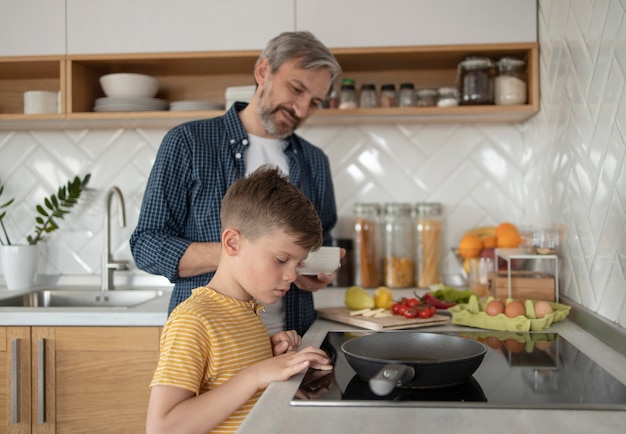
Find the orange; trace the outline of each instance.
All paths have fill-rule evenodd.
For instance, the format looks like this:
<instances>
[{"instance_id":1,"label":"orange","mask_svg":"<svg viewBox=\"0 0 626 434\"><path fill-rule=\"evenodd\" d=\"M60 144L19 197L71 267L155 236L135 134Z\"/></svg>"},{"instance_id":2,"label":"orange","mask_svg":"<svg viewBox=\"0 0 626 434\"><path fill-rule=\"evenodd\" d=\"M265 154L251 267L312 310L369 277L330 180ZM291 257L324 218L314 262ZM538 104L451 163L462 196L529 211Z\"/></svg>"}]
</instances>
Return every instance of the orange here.
<instances>
[{"instance_id":1,"label":"orange","mask_svg":"<svg viewBox=\"0 0 626 434\"><path fill-rule=\"evenodd\" d=\"M502 248L517 248L521 243L521 237L517 231L508 231L503 233L497 237L497 247Z\"/></svg>"},{"instance_id":2,"label":"orange","mask_svg":"<svg viewBox=\"0 0 626 434\"><path fill-rule=\"evenodd\" d=\"M505 232L514 231L514 232L518 232L517 227L511 223L507 222L503 222L497 226L495 230L495 234L496 238L497 238Z\"/></svg>"},{"instance_id":3,"label":"orange","mask_svg":"<svg viewBox=\"0 0 626 434\"><path fill-rule=\"evenodd\" d=\"M483 247L483 243L480 237L476 235L470 234L464 234L459 243L458 252L461 257L465 259L474 258L478 257Z\"/></svg>"},{"instance_id":4,"label":"orange","mask_svg":"<svg viewBox=\"0 0 626 434\"><path fill-rule=\"evenodd\" d=\"M493 248L497 247L496 238L495 236L484 236L486 237L482 237L483 247L486 248Z\"/></svg>"}]
</instances>

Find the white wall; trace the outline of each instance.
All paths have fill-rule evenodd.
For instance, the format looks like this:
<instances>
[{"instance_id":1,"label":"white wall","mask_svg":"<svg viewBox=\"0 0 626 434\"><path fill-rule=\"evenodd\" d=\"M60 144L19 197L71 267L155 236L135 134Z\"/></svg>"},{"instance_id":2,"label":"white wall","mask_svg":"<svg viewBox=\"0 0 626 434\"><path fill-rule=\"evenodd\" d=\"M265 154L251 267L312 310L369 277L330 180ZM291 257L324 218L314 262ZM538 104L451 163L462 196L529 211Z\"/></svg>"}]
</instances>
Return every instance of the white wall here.
<instances>
[{"instance_id":1,"label":"white wall","mask_svg":"<svg viewBox=\"0 0 626 434\"><path fill-rule=\"evenodd\" d=\"M353 202L359 200L384 201L438 201L444 204L446 229L443 243L451 248L466 228L508 220L518 224L560 224L565 236L562 254L561 293L609 319L626 327L626 102L624 80L626 69L626 17L623 2L559 1L539 1L539 34L541 46L541 112L525 125L434 125L404 124L380 126L304 127L301 133L323 148L331 158L341 222L337 235L344 236L349 229ZM113 232L116 259L132 259L126 242L136 222L145 183L164 130L104 130L0 132L0 176L6 185L5 192L19 199L8 223L21 234L32 228L34 205L38 199L78 172L92 172L95 190L84 204L64 222L62 231L51 235L44 251L40 272L51 275L99 276L102 243L103 189L118 184L127 198L128 228ZM448 273L457 266L450 254L443 258Z\"/></svg>"}]
</instances>

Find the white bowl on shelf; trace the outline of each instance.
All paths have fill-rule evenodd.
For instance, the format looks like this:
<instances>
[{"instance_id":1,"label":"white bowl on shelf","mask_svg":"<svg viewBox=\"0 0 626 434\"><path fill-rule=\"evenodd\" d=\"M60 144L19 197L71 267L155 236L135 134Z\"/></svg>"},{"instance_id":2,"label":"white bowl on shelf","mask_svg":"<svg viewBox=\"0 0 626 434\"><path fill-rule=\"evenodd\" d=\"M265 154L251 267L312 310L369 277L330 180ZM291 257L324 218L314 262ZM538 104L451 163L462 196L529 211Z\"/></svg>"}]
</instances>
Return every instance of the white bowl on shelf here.
<instances>
[{"instance_id":1,"label":"white bowl on shelf","mask_svg":"<svg viewBox=\"0 0 626 434\"><path fill-rule=\"evenodd\" d=\"M113 73L104 75L100 77L100 83L104 92L107 97L147 97L152 98L157 94L159 87L159 83L157 79L149 75L134 73Z\"/></svg>"}]
</instances>

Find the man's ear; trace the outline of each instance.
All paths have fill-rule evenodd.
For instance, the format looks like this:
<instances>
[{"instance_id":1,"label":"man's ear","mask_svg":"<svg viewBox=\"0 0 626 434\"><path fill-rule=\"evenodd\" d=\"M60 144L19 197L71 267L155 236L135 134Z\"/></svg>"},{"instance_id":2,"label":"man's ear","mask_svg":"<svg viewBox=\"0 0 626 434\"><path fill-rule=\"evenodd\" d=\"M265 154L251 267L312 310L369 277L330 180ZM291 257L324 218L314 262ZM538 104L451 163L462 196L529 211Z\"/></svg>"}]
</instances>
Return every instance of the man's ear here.
<instances>
[{"instance_id":1,"label":"man's ear","mask_svg":"<svg viewBox=\"0 0 626 434\"><path fill-rule=\"evenodd\" d=\"M256 83L260 86L264 84L268 78L271 72L271 69L267 58L262 58L255 67L254 71L254 75Z\"/></svg>"},{"instance_id":2,"label":"man's ear","mask_svg":"<svg viewBox=\"0 0 626 434\"><path fill-rule=\"evenodd\" d=\"M235 256L238 252L240 247L241 233L237 230L233 228L226 228L222 234L222 248L225 253L230 256Z\"/></svg>"}]
</instances>

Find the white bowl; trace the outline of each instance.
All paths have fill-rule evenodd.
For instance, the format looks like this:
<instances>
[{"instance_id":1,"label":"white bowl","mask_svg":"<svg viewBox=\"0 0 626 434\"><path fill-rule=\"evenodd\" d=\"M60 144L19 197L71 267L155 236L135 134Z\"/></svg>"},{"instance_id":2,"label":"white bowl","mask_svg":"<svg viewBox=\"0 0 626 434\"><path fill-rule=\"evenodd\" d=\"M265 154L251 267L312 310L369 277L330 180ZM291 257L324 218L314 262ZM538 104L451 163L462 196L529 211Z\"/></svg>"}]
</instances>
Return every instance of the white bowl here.
<instances>
[{"instance_id":1,"label":"white bowl","mask_svg":"<svg viewBox=\"0 0 626 434\"><path fill-rule=\"evenodd\" d=\"M302 267L298 269L298 272L303 275L316 275L320 273L330 274L335 272L340 267L340 248L338 247L322 246L319 250L310 252L307 258L303 263Z\"/></svg>"},{"instance_id":2,"label":"white bowl","mask_svg":"<svg viewBox=\"0 0 626 434\"><path fill-rule=\"evenodd\" d=\"M100 83L104 92L107 97L147 97L152 98L157 94L159 87L159 83L157 79L148 75L133 73L114 73L101 76Z\"/></svg>"}]
</instances>

